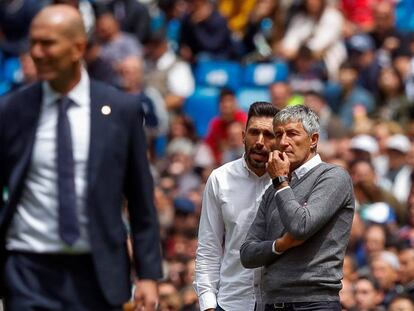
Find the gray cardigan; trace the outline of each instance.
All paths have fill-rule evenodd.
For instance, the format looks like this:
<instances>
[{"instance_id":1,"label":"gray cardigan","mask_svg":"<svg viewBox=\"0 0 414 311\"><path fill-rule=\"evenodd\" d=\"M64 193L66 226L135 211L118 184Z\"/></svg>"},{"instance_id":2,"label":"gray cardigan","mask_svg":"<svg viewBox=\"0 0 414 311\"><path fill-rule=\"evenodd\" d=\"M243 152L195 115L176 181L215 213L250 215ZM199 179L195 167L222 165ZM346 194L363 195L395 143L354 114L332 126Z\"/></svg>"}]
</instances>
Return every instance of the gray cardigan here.
<instances>
[{"instance_id":1,"label":"gray cardigan","mask_svg":"<svg viewBox=\"0 0 414 311\"><path fill-rule=\"evenodd\" d=\"M322 162L308 172L299 180L290 185L291 189L286 189L280 192L275 196L275 189L271 185L266 191L255 219L240 250L242 264L247 268L265 267L262 281L265 303L292 302L339 301L338 293L341 288L342 270L343 260L351 229L354 210L354 197L351 178L348 173L340 167ZM305 240L303 244L290 249L278 256L271 251L274 240L282 236L286 231L292 234L295 238Z\"/></svg>"}]
</instances>

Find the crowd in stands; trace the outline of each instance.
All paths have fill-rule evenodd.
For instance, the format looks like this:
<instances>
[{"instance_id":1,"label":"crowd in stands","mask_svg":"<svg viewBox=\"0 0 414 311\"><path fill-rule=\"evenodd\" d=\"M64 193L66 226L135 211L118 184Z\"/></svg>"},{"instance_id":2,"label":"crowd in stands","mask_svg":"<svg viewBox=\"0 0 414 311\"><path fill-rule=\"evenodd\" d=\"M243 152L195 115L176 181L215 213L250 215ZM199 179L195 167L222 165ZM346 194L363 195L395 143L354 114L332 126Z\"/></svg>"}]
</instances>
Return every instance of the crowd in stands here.
<instances>
[{"instance_id":1,"label":"crowd in stands","mask_svg":"<svg viewBox=\"0 0 414 311\"><path fill-rule=\"evenodd\" d=\"M322 132L318 151L324 161L335 163L348 169L352 177L357 203L351 238L345 262L341 300L344 310L414 310L414 0L132 0L2 0L0 4L0 93L4 94L36 80L36 72L30 57L28 32L31 20L39 9L52 3L65 3L77 7L81 12L89 38L85 64L91 77L104 81L135 96L144 113L149 153L155 185L154 198L159 217L163 247L165 277L159 285L161 310L198 310L197 297L192 287L199 218L204 184L213 168L242 156L244 149L242 136L248 107L253 101L268 101L280 109L290 105L306 104L319 115Z\"/></svg>"}]
</instances>

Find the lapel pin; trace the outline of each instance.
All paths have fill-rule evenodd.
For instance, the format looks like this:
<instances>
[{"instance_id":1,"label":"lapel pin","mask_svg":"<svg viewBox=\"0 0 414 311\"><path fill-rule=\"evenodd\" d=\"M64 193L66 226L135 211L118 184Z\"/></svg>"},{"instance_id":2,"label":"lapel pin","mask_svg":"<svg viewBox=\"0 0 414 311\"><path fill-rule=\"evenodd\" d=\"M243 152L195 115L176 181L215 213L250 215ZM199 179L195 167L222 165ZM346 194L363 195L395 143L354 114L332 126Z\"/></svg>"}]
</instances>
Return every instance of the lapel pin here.
<instances>
[{"instance_id":1,"label":"lapel pin","mask_svg":"<svg viewBox=\"0 0 414 311\"><path fill-rule=\"evenodd\" d=\"M106 105L104 105L103 107L102 105L101 112L103 115L109 115L111 113L111 109L110 106Z\"/></svg>"}]
</instances>

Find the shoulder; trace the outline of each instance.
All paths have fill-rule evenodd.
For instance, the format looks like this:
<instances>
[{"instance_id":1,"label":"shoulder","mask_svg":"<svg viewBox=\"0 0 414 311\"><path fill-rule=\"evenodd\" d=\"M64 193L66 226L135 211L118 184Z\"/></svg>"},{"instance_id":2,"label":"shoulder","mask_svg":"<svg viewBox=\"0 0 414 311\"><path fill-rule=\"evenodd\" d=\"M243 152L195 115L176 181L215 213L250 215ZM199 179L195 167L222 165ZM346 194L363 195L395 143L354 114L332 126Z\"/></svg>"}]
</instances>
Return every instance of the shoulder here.
<instances>
[{"instance_id":1,"label":"shoulder","mask_svg":"<svg viewBox=\"0 0 414 311\"><path fill-rule=\"evenodd\" d=\"M91 84L91 97L96 95L103 96L107 100L114 103L120 107L129 108L138 107L139 99L136 95L129 94L106 83L91 79L90 86Z\"/></svg>"},{"instance_id":2,"label":"shoulder","mask_svg":"<svg viewBox=\"0 0 414 311\"><path fill-rule=\"evenodd\" d=\"M226 163L215 169L214 169L210 175L210 178L215 179L222 179L230 175L240 174L242 169L243 169L243 160L244 159L240 158L233 161Z\"/></svg>"},{"instance_id":3,"label":"shoulder","mask_svg":"<svg viewBox=\"0 0 414 311\"><path fill-rule=\"evenodd\" d=\"M319 165L323 171L322 175L323 174L325 175L334 177L336 180L340 180L347 183L351 183L352 184L351 178L347 170L340 166L334 164L323 162Z\"/></svg>"},{"instance_id":4,"label":"shoulder","mask_svg":"<svg viewBox=\"0 0 414 311\"><path fill-rule=\"evenodd\" d=\"M40 100L41 96L41 84L42 83L38 82L30 85L23 86L12 92L6 94L0 97L0 112L4 113L8 111L12 111L18 109L18 103L27 103L29 98L32 101L37 94Z\"/></svg>"}]
</instances>

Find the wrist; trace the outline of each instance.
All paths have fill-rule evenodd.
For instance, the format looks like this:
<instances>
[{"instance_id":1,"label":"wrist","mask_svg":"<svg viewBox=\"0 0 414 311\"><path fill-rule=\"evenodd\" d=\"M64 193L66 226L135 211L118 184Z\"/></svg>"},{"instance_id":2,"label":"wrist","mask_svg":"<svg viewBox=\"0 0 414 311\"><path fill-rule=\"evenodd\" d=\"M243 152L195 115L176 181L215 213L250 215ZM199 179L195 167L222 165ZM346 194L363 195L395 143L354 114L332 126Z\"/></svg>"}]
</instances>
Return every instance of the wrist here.
<instances>
[{"instance_id":1,"label":"wrist","mask_svg":"<svg viewBox=\"0 0 414 311\"><path fill-rule=\"evenodd\" d=\"M284 251L280 249L280 243L279 239L276 239L273 244L273 252L277 255L279 255L283 254Z\"/></svg>"},{"instance_id":2,"label":"wrist","mask_svg":"<svg viewBox=\"0 0 414 311\"><path fill-rule=\"evenodd\" d=\"M272 183L274 188L276 189L280 189L280 188L288 186L288 180L289 180L288 176L280 175L282 176L277 176L272 179Z\"/></svg>"}]
</instances>

